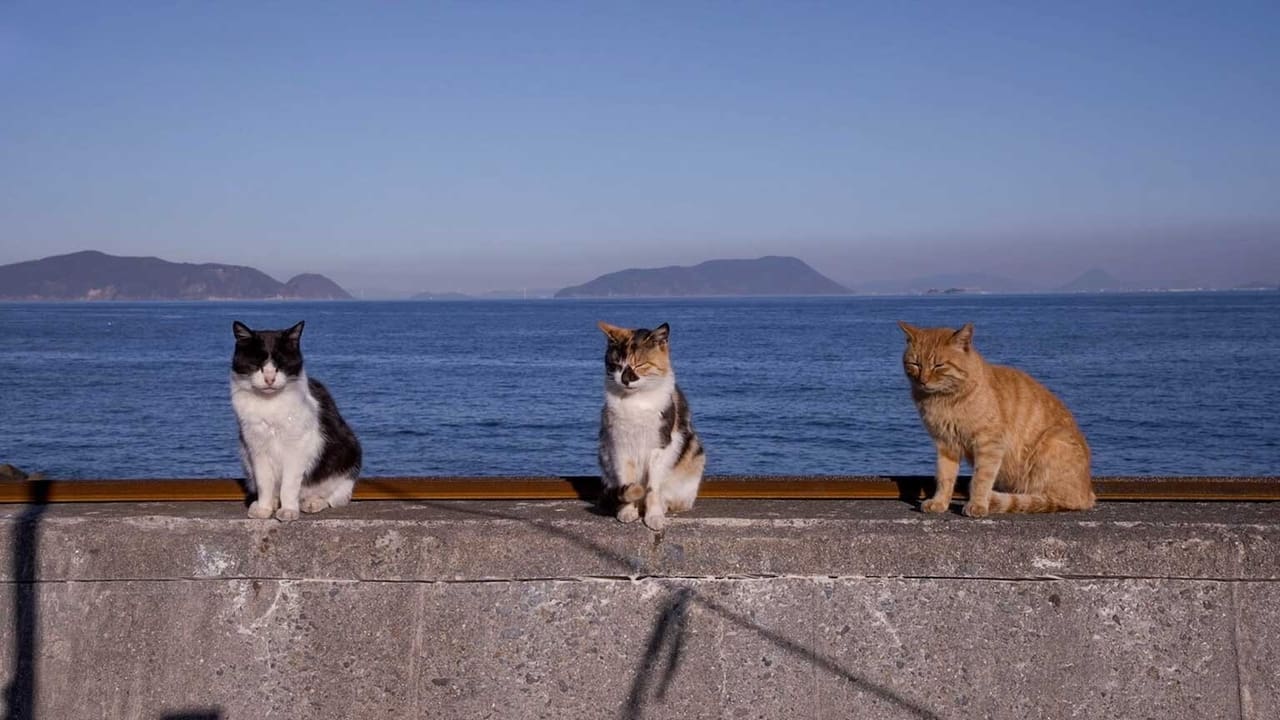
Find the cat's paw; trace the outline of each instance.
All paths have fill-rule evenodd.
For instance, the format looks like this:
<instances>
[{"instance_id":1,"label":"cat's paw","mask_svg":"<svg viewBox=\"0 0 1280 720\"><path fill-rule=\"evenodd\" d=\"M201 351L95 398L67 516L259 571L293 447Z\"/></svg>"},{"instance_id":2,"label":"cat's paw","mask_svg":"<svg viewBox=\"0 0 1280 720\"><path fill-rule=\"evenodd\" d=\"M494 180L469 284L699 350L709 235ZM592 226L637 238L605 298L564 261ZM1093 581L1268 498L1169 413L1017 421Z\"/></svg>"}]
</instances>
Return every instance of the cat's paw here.
<instances>
[{"instance_id":1,"label":"cat's paw","mask_svg":"<svg viewBox=\"0 0 1280 720\"><path fill-rule=\"evenodd\" d=\"M299 511L296 509L282 507L275 512L275 518L281 522L287 523L296 520L300 517Z\"/></svg>"},{"instance_id":2,"label":"cat's paw","mask_svg":"<svg viewBox=\"0 0 1280 720\"><path fill-rule=\"evenodd\" d=\"M315 513L327 509L330 505L328 501L324 498L318 497L309 497L302 500L300 507L301 511L305 513Z\"/></svg>"},{"instance_id":3,"label":"cat's paw","mask_svg":"<svg viewBox=\"0 0 1280 720\"><path fill-rule=\"evenodd\" d=\"M621 522L628 523L634 522L640 518L638 507L634 504L627 504L620 507L617 511L616 517Z\"/></svg>"},{"instance_id":4,"label":"cat's paw","mask_svg":"<svg viewBox=\"0 0 1280 720\"><path fill-rule=\"evenodd\" d=\"M273 510L270 506L262 505L258 501L254 501L248 509L247 516L256 519L266 519L271 518L273 514Z\"/></svg>"},{"instance_id":5,"label":"cat's paw","mask_svg":"<svg viewBox=\"0 0 1280 720\"><path fill-rule=\"evenodd\" d=\"M667 516L663 513L654 513L650 512L645 515L644 520L644 524L651 530L655 532L662 532L665 528L667 524Z\"/></svg>"},{"instance_id":6,"label":"cat's paw","mask_svg":"<svg viewBox=\"0 0 1280 720\"><path fill-rule=\"evenodd\" d=\"M927 513L943 513L948 511L950 507L950 501L938 498L931 498L921 503L921 511Z\"/></svg>"},{"instance_id":7,"label":"cat's paw","mask_svg":"<svg viewBox=\"0 0 1280 720\"><path fill-rule=\"evenodd\" d=\"M693 501L691 500L686 502L679 499L672 499L667 501L667 509L671 512L685 512L691 510L693 506Z\"/></svg>"},{"instance_id":8,"label":"cat's paw","mask_svg":"<svg viewBox=\"0 0 1280 720\"><path fill-rule=\"evenodd\" d=\"M979 518L987 516L989 512L989 507L988 503L977 503L973 501L969 501L964 504L962 508L962 513L968 517Z\"/></svg>"}]
</instances>

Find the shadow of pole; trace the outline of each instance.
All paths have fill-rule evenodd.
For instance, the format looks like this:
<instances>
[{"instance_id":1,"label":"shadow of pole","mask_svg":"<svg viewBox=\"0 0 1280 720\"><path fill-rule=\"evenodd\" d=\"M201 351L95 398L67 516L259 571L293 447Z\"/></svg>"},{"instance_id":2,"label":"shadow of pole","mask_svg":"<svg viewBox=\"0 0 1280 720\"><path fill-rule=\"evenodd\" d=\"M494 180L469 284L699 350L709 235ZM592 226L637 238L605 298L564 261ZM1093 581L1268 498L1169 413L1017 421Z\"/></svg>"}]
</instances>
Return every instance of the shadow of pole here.
<instances>
[{"instance_id":1,"label":"shadow of pole","mask_svg":"<svg viewBox=\"0 0 1280 720\"><path fill-rule=\"evenodd\" d=\"M678 670L687 632L691 604L697 604L738 626L759 635L780 648L803 659L823 671L847 681L857 689L889 702L923 720L942 720L937 714L885 687L870 681L846 669L833 660L782 635L768 630L737 613L701 596L692 588L680 588L661 608L647 642L644 656L635 671L629 693L621 713L622 720L640 720L647 705L653 700L662 701ZM657 689L650 698L651 675L659 664L664 647L668 648L662 676Z\"/></svg>"},{"instance_id":2,"label":"shadow of pole","mask_svg":"<svg viewBox=\"0 0 1280 720\"><path fill-rule=\"evenodd\" d=\"M160 720L222 720L222 712L220 708L208 709L184 710L168 713L160 717Z\"/></svg>"},{"instance_id":3,"label":"shadow of pole","mask_svg":"<svg viewBox=\"0 0 1280 720\"><path fill-rule=\"evenodd\" d=\"M801 644L782 635L765 629L747 618L695 593L692 600L742 628L757 633L775 645L806 660L825 672L844 679L858 689L890 702L925 720L941 720L940 716L912 701L901 696L888 688L870 681L847 670L834 661Z\"/></svg>"},{"instance_id":4,"label":"shadow of pole","mask_svg":"<svg viewBox=\"0 0 1280 720\"><path fill-rule=\"evenodd\" d=\"M13 602L12 606L14 657L13 675L4 692L5 708L4 720L34 720L36 707L38 622L37 573L39 545L39 524L43 515L47 511L50 486L47 480L35 480L31 482L30 506L17 518L13 531L12 554Z\"/></svg>"},{"instance_id":5,"label":"shadow of pole","mask_svg":"<svg viewBox=\"0 0 1280 720\"><path fill-rule=\"evenodd\" d=\"M687 626L689 603L693 593L692 589L684 588L675 593L660 609L657 620L646 645L645 653L634 675L628 698L623 708L622 717L628 720L638 720L642 715L649 689L651 672L656 666L664 647L669 647L663 674L654 698L662 701L677 672L684 645Z\"/></svg>"},{"instance_id":6,"label":"shadow of pole","mask_svg":"<svg viewBox=\"0 0 1280 720\"><path fill-rule=\"evenodd\" d=\"M545 521L531 519L511 514L477 509L472 507L462 507L463 503L485 502L483 501L428 501L420 504L445 510L458 514L518 522L531 526L548 535L561 538L594 554L601 559L616 566L621 573L634 574L641 570L643 563L636 559L630 559L615 551L580 535Z\"/></svg>"},{"instance_id":7,"label":"shadow of pole","mask_svg":"<svg viewBox=\"0 0 1280 720\"><path fill-rule=\"evenodd\" d=\"M640 720L649 701L650 674L665 647L669 648L663 674L653 699L662 700L678 672L688 627L690 606L695 603L739 626L757 634L778 647L805 660L826 673L844 679L857 689L889 702L923 720L942 720L937 714L888 688L849 671L833 660L778 633L765 629L747 618L709 599L700 596L694 589L685 587L678 590L661 608L647 642L644 656L636 669L622 715L625 720ZM620 554L589 539L554 525L505 513L462 507L456 502L429 502L425 504L466 515L523 522L542 531L569 541L622 567L630 567L634 564ZM899 484L902 499L909 502L910 495L929 488Z\"/></svg>"}]
</instances>

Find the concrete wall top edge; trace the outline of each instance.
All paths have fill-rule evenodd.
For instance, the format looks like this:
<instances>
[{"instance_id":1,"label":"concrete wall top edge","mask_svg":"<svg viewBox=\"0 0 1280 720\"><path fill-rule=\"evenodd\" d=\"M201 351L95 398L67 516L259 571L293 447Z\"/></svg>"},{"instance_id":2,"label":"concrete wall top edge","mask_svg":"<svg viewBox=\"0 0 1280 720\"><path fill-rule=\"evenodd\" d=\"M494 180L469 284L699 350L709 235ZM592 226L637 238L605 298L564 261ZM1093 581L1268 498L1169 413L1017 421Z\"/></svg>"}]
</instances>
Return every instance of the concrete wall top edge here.
<instances>
[{"instance_id":1,"label":"concrete wall top edge","mask_svg":"<svg viewBox=\"0 0 1280 720\"><path fill-rule=\"evenodd\" d=\"M623 525L580 501L361 502L287 524L245 518L243 505L231 502L70 504L43 506L0 506L0 581L54 582L123 579L181 579L244 578L386 582L438 582L655 577L896 577L1037 580L1060 578L1189 578L1211 580L1280 580L1280 506L1270 503L1104 503L1090 512L972 519L953 514L928 517L899 501L704 500L658 536L638 524Z\"/></svg>"}]
</instances>

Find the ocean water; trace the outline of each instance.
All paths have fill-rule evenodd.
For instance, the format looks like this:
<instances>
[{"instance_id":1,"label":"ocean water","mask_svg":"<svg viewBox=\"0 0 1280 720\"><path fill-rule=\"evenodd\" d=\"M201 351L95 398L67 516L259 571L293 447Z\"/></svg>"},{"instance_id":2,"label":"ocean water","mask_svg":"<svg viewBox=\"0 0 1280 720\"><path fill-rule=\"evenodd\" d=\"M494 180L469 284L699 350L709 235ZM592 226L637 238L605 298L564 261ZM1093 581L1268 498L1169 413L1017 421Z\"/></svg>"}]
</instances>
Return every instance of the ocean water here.
<instances>
[{"instance_id":1,"label":"ocean water","mask_svg":"<svg viewBox=\"0 0 1280 720\"><path fill-rule=\"evenodd\" d=\"M1271 475L1280 473L1280 386L1273 378L1280 355L1280 293L1177 293L1173 294L447 302L203 303L0 303L0 461L63 478L239 477L236 429L227 394L233 319L257 328L279 328L306 319L303 346L309 374L325 382L365 446L365 475L529 475L594 474L605 340L594 322L647 327L670 322L674 366L707 447L709 474L931 474L933 448L918 419L899 363L904 340L894 320L923 325L976 324L975 344L990 361L1021 366L1059 394L1073 411L1093 447L1095 475Z\"/></svg>"}]
</instances>

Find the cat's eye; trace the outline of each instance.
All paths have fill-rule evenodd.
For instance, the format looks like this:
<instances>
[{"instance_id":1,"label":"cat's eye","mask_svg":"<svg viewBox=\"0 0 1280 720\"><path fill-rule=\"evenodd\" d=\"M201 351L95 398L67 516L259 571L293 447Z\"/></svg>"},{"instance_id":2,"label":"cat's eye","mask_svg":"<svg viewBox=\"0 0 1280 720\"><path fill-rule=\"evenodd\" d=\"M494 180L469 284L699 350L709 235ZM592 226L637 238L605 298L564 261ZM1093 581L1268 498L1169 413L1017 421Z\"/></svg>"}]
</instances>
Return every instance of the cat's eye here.
<instances>
[{"instance_id":1,"label":"cat's eye","mask_svg":"<svg viewBox=\"0 0 1280 720\"><path fill-rule=\"evenodd\" d=\"M904 363L907 367L915 369L920 369L920 365L917 363L912 361L908 361Z\"/></svg>"},{"instance_id":2,"label":"cat's eye","mask_svg":"<svg viewBox=\"0 0 1280 720\"><path fill-rule=\"evenodd\" d=\"M646 372L652 369L653 365L650 363L641 363L632 367L636 372Z\"/></svg>"},{"instance_id":3,"label":"cat's eye","mask_svg":"<svg viewBox=\"0 0 1280 720\"><path fill-rule=\"evenodd\" d=\"M938 370L943 369L946 367L946 363L938 363L933 365L932 369L934 370Z\"/></svg>"}]
</instances>

